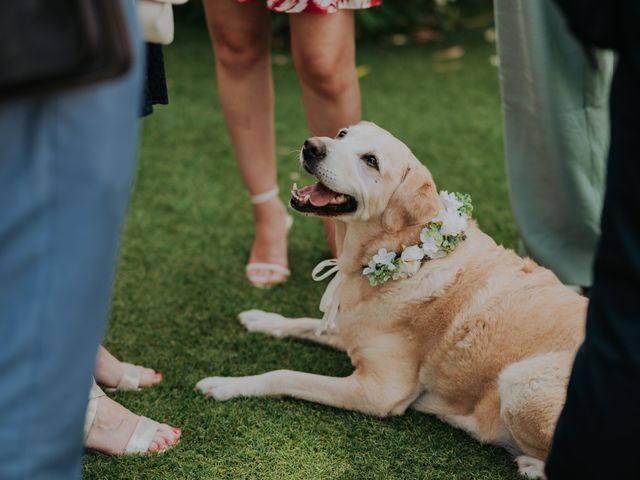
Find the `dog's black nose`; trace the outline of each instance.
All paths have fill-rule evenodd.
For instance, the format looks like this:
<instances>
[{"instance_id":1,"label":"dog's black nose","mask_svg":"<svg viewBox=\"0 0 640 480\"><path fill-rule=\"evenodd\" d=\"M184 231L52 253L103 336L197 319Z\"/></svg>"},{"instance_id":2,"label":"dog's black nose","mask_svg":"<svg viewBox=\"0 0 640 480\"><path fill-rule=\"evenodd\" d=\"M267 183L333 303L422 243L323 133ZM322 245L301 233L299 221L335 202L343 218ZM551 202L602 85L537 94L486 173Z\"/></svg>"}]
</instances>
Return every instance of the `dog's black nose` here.
<instances>
[{"instance_id":1,"label":"dog's black nose","mask_svg":"<svg viewBox=\"0 0 640 480\"><path fill-rule=\"evenodd\" d=\"M316 137L312 137L306 140L305 140L302 152L303 159L308 162L314 162L323 159L326 155L326 146L320 138Z\"/></svg>"}]
</instances>

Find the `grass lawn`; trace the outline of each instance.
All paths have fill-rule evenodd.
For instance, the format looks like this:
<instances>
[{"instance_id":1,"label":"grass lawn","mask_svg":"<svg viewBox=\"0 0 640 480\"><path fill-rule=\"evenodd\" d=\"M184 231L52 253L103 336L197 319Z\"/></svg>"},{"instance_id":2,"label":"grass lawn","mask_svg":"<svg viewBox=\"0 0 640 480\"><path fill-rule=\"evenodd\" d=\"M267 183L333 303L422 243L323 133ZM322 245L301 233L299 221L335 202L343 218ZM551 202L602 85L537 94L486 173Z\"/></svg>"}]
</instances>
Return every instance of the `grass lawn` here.
<instances>
[{"instance_id":1,"label":"grass lawn","mask_svg":"<svg viewBox=\"0 0 640 480\"><path fill-rule=\"evenodd\" d=\"M237 312L252 308L277 311L289 316L318 316L318 302L325 286L310 279L312 266L329 255L318 219L296 217L290 237L290 261L294 275L287 284L269 291L256 290L245 281L244 266L252 241L250 206L234 162L215 89L214 74L208 41L204 30L181 27L177 43L166 50L172 106L158 109L144 124L139 173L126 225L106 346L120 358L153 367L164 373L166 379L159 387L141 392L114 394L114 398L136 412L183 428L183 442L163 455L114 458L89 453L84 468L85 479L414 479L517 479L512 459L501 449L480 445L465 434L421 413L409 412L401 417L383 420L290 399L239 399L220 404L194 393L194 384L204 376L253 374L283 368L340 376L350 373L350 364L345 354L302 342L276 340L243 331L236 319ZM483 40L483 27L454 34L438 45L389 46L361 45L357 62L370 70L361 80L365 118L376 122L406 142L431 170L440 188L471 193L480 225L499 242L514 248L517 236L508 201L501 144L501 122L497 70L488 61L495 47ZM273 66L278 95L277 120L279 179L283 200L297 175L301 184L309 179L298 166L296 152L307 135L296 77L291 63ZM464 47L464 57L441 65L434 53L453 44Z\"/></svg>"}]
</instances>

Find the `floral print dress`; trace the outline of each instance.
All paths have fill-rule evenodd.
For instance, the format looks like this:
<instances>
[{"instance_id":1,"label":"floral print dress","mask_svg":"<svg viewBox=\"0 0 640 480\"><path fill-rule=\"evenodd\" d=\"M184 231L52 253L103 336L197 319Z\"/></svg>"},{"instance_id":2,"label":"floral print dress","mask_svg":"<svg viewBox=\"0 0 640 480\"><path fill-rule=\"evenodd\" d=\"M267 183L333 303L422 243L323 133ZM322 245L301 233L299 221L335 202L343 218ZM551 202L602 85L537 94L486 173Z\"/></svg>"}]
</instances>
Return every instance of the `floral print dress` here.
<instances>
[{"instance_id":1,"label":"floral print dress","mask_svg":"<svg viewBox=\"0 0 640 480\"><path fill-rule=\"evenodd\" d=\"M382 0L267 0L267 6L270 10L287 13L298 13L302 12L309 13L334 13L341 9L364 9L381 5ZM237 0L241 3L247 3L253 0Z\"/></svg>"}]
</instances>

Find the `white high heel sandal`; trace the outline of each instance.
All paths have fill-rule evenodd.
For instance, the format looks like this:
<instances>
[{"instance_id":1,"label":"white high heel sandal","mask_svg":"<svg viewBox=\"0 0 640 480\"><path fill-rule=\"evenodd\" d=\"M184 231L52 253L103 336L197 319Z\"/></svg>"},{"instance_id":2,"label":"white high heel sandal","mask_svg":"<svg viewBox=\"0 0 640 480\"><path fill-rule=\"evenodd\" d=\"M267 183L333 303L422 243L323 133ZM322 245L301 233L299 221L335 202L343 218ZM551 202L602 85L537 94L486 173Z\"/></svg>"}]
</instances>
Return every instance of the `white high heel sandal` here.
<instances>
[{"instance_id":1,"label":"white high heel sandal","mask_svg":"<svg viewBox=\"0 0 640 480\"><path fill-rule=\"evenodd\" d=\"M161 424L144 416L139 416L139 421L124 450L121 455L147 453ZM86 440L96 417L98 405L98 399L106 395L96 383L94 378L92 387L90 391L88 404L85 416L84 431L84 439ZM159 454L175 445L170 446L158 451Z\"/></svg>"},{"instance_id":2,"label":"white high heel sandal","mask_svg":"<svg viewBox=\"0 0 640 480\"><path fill-rule=\"evenodd\" d=\"M248 263L245 268L246 273L251 270L256 271L265 271L279 273L285 276L283 282L276 282L276 283L256 281L249 276L248 277L251 284L258 288L269 288L279 283L283 283L290 275L291 273L289 269L279 264L255 262L257 263ZM273 189L263 193L251 196L250 200L252 204L256 205L264 203L274 198L276 198L279 192L279 188L276 185ZM290 230L293 224L293 219L288 213L285 217L285 225L287 232Z\"/></svg>"}]
</instances>

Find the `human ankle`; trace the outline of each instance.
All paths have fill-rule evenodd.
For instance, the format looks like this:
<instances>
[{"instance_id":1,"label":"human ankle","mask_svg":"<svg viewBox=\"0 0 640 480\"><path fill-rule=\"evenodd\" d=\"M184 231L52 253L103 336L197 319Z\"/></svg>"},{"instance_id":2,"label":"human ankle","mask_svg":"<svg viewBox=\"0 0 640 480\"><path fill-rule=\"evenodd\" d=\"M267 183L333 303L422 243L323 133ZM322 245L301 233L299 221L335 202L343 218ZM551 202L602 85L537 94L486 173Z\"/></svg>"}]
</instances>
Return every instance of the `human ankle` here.
<instances>
[{"instance_id":1,"label":"human ankle","mask_svg":"<svg viewBox=\"0 0 640 480\"><path fill-rule=\"evenodd\" d=\"M99 359L96 364L95 373L95 377L98 383L111 387L113 387L117 385L122 377L124 368L121 362L117 361L113 362L106 359Z\"/></svg>"},{"instance_id":2,"label":"human ankle","mask_svg":"<svg viewBox=\"0 0 640 480\"><path fill-rule=\"evenodd\" d=\"M280 216L284 215L285 209L283 203L278 199L272 199L270 201L255 205L253 205L253 214L255 222L267 221L271 221L276 216Z\"/></svg>"}]
</instances>

